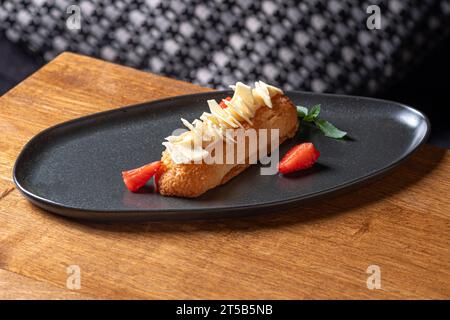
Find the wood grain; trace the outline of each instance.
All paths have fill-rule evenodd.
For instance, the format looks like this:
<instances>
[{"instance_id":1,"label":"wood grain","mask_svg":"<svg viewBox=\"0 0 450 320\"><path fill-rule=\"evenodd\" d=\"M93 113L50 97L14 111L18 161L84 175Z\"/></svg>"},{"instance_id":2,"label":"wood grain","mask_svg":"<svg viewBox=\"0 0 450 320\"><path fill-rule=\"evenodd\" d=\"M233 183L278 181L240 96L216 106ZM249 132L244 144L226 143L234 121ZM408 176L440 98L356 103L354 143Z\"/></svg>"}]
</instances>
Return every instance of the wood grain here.
<instances>
[{"instance_id":1,"label":"wood grain","mask_svg":"<svg viewBox=\"0 0 450 320\"><path fill-rule=\"evenodd\" d=\"M22 300L27 299L60 299L58 300L67 299L75 299L79 300L84 299L90 299L92 298L81 294L75 290L71 290L63 289L55 285L24 277L24 276L0 269L0 299L4 300L13 299L18 299Z\"/></svg>"},{"instance_id":2,"label":"wood grain","mask_svg":"<svg viewBox=\"0 0 450 320\"><path fill-rule=\"evenodd\" d=\"M63 121L95 112L169 96L206 90L197 86L69 53L64 53L0 98L0 128L2 136L0 143L0 298L75 298L81 297L104 298L363 298L431 298L450 299L450 156L447 150L424 146L409 160L384 178L349 194L287 212L237 219L185 222L100 224L73 221L57 217L37 208L24 199L14 187L11 177L12 166L23 145L40 130ZM82 274L81 289L75 293L66 288L66 267L73 264L80 266ZM381 269L381 290L369 290L366 285L368 265L378 265Z\"/></svg>"}]
</instances>

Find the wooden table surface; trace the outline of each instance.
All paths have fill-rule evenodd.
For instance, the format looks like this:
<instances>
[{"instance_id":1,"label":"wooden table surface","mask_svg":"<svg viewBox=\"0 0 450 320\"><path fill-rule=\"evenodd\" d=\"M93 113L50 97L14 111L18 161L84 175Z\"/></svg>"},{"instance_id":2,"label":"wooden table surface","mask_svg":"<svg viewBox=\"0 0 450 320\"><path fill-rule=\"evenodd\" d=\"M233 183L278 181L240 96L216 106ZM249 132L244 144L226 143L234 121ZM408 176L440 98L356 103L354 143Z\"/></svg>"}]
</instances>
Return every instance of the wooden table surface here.
<instances>
[{"instance_id":1,"label":"wooden table surface","mask_svg":"<svg viewBox=\"0 0 450 320\"><path fill-rule=\"evenodd\" d=\"M450 151L425 145L409 160L382 179L349 194L287 212L242 218L210 221L123 223L107 224L73 221L50 214L32 205L16 190L12 181L12 166L23 145L38 132L57 123L96 112L165 97L208 90L197 86L70 53L64 53L0 98L0 298L52 298L59 299L120 298L319 298L450 298ZM81 271L81 289L72 291L66 287L68 265L78 265ZM369 290L366 283L369 274L365 272L370 265L379 265L381 273L381 289Z\"/></svg>"}]
</instances>

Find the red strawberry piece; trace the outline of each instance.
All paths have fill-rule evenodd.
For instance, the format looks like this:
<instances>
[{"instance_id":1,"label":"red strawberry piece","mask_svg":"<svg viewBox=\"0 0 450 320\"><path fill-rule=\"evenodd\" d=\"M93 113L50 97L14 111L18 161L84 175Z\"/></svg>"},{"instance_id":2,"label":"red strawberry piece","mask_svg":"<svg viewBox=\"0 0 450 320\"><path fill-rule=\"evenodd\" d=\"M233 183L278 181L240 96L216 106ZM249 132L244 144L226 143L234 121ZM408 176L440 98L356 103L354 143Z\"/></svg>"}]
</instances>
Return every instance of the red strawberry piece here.
<instances>
[{"instance_id":1,"label":"red strawberry piece","mask_svg":"<svg viewBox=\"0 0 450 320\"><path fill-rule=\"evenodd\" d=\"M320 152L315 148L313 144L308 142L309 143L303 143L295 146L290 150L286 154L283 158L278 165L278 170L280 173L285 174L293 172L311 167L317 160L320 156Z\"/></svg>"},{"instance_id":2,"label":"red strawberry piece","mask_svg":"<svg viewBox=\"0 0 450 320\"><path fill-rule=\"evenodd\" d=\"M224 100L231 101L232 98L230 97L225 97L227 98L223 99L222 100L219 104L222 109L228 108L227 107L227 106L224 101Z\"/></svg>"},{"instance_id":3,"label":"red strawberry piece","mask_svg":"<svg viewBox=\"0 0 450 320\"><path fill-rule=\"evenodd\" d=\"M162 161L156 161L138 168L127 171L122 172L122 176L125 184L128 189L133 192L137 191L142 187L153 177L160 167Z\"/></svg>"}]
</instances>

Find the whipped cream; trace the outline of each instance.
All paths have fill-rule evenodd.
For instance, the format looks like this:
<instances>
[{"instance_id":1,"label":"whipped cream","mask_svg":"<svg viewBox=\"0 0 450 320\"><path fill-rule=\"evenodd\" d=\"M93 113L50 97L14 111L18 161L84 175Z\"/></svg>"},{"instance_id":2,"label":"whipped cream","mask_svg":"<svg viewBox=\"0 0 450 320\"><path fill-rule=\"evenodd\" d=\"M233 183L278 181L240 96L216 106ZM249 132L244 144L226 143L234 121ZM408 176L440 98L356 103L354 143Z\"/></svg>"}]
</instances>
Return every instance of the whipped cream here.
<instances>
[{"instance_id":1,"label":"whipped cream","mask_svg":"<svg viewBox=\"0 0 450 320\"><path fill-rule=\"evenodd\" d=\"M222 100L228 108L222 108L216 100L208 100L209 112L204 112L199 119L195 119L192 123L182 118L181 121L189 130L178 136L168 136L163 144L174 162L178 164L183 163L198 162L205 158L210 154L207 150L212 143L221 143L225 140L228 143L235 143L234 137L230 133L230 129L243 128L243 123L253 124L252 119L256 111L260 107L273 107L271 98L279 94L283 94L282 90L261 81L256 81L254 89L238 81L235 85L230 86L234 91L233 97L230 101L226 100Z\"/></svg>"}]
</instances>

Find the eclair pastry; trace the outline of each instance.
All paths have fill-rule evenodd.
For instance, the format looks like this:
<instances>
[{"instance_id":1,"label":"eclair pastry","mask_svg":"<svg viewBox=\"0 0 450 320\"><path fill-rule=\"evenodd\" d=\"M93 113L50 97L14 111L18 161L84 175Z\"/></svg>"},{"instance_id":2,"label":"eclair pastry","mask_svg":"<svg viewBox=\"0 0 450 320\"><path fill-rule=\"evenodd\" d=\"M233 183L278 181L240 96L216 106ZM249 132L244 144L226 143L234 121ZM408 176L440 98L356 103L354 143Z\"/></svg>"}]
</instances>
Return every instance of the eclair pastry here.
<instances>
[{"instance_id":1,"label":"eclair pastry","mask_svg":"<svg viewBox=\"0 0 450 320\"><path fill-rule=\"evenodd\" d=\"M217 186L225 183L246 169L250 164L248 160L250 154L246 151L244 163L240 162L232 163L207 163L207 158L211 156L211 145L222 144L225 151L224 158L230 145L234 148L239 148L233 135L233 130L239 130L243 131L253 129L257 132L261 129L279 129L279 144L294 136L298 128L298 122L296 108L287 96L279 89L259 81L255 83L254 89L240 82L233 86L234 94L232 98L219 103L214 100L208 100L209 112L204 112L199 118L190 123L182 118L183 123L189 130L178 136L169 136L163 144L167 148L162 152L161 165L156 182L160 195L184 197L196 197Z\"/></svg>"}]
</instances>

